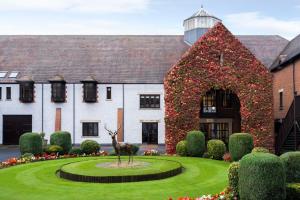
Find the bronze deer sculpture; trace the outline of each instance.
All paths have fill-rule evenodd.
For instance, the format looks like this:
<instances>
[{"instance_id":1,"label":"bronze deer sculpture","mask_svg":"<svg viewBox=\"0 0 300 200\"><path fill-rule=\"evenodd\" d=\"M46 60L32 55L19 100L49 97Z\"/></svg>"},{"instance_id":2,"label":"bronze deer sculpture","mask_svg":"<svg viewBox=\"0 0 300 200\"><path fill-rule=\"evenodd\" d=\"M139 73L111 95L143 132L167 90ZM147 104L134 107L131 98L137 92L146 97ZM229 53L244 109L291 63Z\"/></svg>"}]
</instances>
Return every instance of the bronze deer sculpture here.
<instances>
[{"instance_id":1,"label":"bronze deer sculpture","mask_svg":"<svg viewBox=\"0 0 300 200\"><path fill-rule=\"evenodd\" d=\"M105 124L104 129L108 132L112 139L112 145L114 149L116 154L118 157L118 165L122 164L121 163L121 161L120 157L121 151L126 152L129 156L128 164L133 163L133 145L127 143L123 144L122 144L118 142L117 143L116 136L121 127L119 127L117 131L114 132L108 129Z\"/></svg>"}]
</instances>

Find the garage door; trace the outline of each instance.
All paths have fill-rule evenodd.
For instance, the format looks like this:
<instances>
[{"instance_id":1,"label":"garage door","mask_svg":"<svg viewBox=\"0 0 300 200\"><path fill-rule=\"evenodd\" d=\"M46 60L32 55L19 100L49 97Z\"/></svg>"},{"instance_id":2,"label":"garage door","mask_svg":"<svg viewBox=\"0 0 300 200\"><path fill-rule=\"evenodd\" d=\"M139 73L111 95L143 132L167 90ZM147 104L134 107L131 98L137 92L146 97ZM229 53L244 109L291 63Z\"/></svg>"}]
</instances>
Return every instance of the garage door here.
<instances>
[{"instance_id":1,"label":"garage door","mask_svg":"<svg viewBox=\"0 0 300 200\"><path fill-rule=\"evenodd\" d=\"M30 115L3 115L3 144L6 145L18 145L19 143L19 137L24 133L33 131L32 130L32 116Z\"/></svg>"}]
</instances>

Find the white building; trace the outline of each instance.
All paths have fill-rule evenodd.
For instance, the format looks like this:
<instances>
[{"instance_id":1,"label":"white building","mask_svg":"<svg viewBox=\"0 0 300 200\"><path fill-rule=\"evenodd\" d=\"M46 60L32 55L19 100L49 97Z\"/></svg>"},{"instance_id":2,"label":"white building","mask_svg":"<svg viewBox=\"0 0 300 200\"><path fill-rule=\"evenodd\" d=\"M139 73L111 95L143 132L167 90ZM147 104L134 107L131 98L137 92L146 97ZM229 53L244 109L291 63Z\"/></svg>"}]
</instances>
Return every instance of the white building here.
<instances>
[{"instance_id":1,"label":"white building","mask_svg":"<svg viewBox=\"0 0 300 200\"><path fill-rule=\"evenodd\" d=\"M189 48L191 44L211 27L220 20L201 10L184 22L185 35L173 36L168 35L162 36L68 36L0 36L0 144L18 144L18 137L26 131L39 132L45 132L48 140L51 133L57 130L67 131L71 133L73 142L77 144L86 139L93 139L102 144L111 143L111 139L104 128L105 124L111 131L119 128L118 140L132 143L163 144L165 131L164 114L164 87L163 82L165 73L172 67ZM251 50L266 66L270 66L287 41L279 36L237 36L243 44Z\"/></svg>"}]
</instances>

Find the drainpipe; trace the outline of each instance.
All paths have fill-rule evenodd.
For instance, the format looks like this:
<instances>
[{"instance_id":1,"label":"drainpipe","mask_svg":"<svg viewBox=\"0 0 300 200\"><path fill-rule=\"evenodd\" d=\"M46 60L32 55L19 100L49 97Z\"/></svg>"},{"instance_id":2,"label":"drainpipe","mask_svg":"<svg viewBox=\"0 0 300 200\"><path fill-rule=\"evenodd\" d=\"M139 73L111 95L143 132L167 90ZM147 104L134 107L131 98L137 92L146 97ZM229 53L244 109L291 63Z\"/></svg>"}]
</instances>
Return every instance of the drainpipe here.
<instances>
[{"instance_id":1,"label":"drainpipe","mask_svg":"<svg viewBox=\"0 0 300 200\"><path fill-rule=\"evenodd\" d=\"M295 144L294 149L296 152L297 148L297 142L296 127L297 123L296 118L296 93L295 78L295 63L293 60L293 95L294 105L293 116L294 120L293 127L294 136Z\"/></svg>"},{"instance_id":2,"label":"drainpipe","mask_svg":"<svg viewBox=\"0 0 300 200\"><path fill-rule=\"evenodd\" d=\"M75 134L76 136L75 131L75 112L76 114L75 110L76 112L75 107L76 109L75 102L75 84L73 84L73 145L75 145Z\"/></svg>"},{"instance_id":3,"label":"drainpipe","mask_svg":"<svg viewBox=\"0 0 300 200\"><path fill-rule=\"evenodd\" d=\"M42 132L44 132L44 85L42 82Z\"/></svg>"},{"instance_id":4,"label":"drainpipe","mask_svg":"<svg viewBox=\"0 0 300 200\"><path fill-rule=\"evenodd\" d=\"M123 143L125 140L125 134L124 129L125 121L124 123L125 119L124 120L125 112L125 106L124 108L125 104L125 100L124 97L125 93L124 86L124 82L122 85L122 97L123 95L122 102L123 111L122 115L123 113L122 119L123 117L122 122L122 127L123 131L122 129L123 135Z\"/></svg>"}]
</instances>

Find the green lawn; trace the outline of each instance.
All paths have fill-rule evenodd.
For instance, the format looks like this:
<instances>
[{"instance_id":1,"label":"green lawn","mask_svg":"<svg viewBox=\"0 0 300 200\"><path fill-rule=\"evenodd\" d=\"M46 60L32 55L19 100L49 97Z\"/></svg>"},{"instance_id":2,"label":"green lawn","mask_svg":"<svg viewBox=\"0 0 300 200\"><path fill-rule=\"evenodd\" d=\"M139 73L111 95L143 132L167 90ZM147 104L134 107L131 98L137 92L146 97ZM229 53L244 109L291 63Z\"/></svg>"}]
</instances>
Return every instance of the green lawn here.
<instances>
[{"instance_id":1,"label":"green lawn","mask_svg":"<svg viewBox=\"0 0 300 200\"><path fill-rule=\"evenodd\" d=\"M148 164L144 167L130 168L120 168L122 169L114 168L109 168L99 167L96 165L103 163L112 162L116 162L116 158L99 158L92 160L77 162L71 163L66 165L61 168L64 171L69 173L82 175L89 176L119 176L149 174L155 174L163 172L172 170L180 167L180 163L172 161L173 160L155 158L157 159L152 159L149 157L141 157L133 159L136 161L140 161ZM127 159L122 159L122 162L127 162Z\"/></svg>"},{"instance_id":2,"label":"green lawn","mask_svg":"<svg viewBox=\"0 0 300 200\"><path fill-rule=\"evenodd\" d=\"M125 200L146 199L164 200L170 197L176 198L182 196L197 196L210 193L218 193L226 187L227 183L227 170L229 164L222 161L216 161L207 159L197 158L171 157L156 157L160 159L163 158L179 161L185 169L183 173L174 177L162 180L152 181L121 184L111 184L85 183L73 182L61 179L56 176L54 172L64 164L81 160L90 160L96 158L81 158L67 159L52 161L39 162L22 165L0 170L0 199L7 200L86 200L119 199Z\"/></svg>"}]
</instances>

